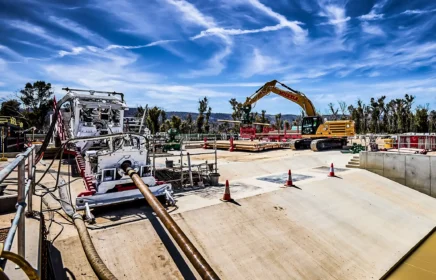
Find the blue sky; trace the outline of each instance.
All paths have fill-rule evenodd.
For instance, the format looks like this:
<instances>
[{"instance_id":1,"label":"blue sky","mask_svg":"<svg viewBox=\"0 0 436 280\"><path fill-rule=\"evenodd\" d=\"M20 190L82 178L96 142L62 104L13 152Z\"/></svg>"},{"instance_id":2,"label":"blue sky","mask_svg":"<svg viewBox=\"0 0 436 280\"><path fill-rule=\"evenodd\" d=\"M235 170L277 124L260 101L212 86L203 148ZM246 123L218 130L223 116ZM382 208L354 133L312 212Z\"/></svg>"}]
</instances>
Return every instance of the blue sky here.
<instances>
[{"instance_id":1,"label":"blue sky","mask_svg":"<svg viewBox=\"0 0 436 280\"><path fill-rule=\"evenodd\" d=\"M156 105L168 110L183 111L196 111L199 97L208 96L214 112L230 112L229 99L233 97L243 101L265 82L275 79L307 94L321 113L325 113L327 103L343 101L349 104L360 98L367 102L372 97L387 95L388 99L402 96L407 93L417 96L415 105L429 104L436 110L436 1L426 0L327 1L321 0L154 0L135 1L119 0L66 1L0 0L0 97L9 97L29 81L44 80L53 84L57 95L62 96L62 87L117 91L124 92L129 106ZM256 103L255 111L265 109L269 113L299 113L300 107L273 94Z\"/></svg>"}]
</instances>

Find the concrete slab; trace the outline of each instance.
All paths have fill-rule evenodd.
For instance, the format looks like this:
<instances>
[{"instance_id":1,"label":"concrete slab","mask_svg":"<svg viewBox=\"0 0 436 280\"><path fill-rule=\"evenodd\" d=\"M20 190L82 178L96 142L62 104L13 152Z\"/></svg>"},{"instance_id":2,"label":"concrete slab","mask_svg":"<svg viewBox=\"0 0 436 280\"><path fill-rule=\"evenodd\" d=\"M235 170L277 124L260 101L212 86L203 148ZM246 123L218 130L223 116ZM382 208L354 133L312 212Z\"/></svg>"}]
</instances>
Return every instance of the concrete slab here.
<instances>
[{"instance_id":1,"label":"concrete slab","mask_svg":"<svg viewBox=\"0 0 436 280\"><path fill-rule=\"evenodd\" d=\"M430 196L430 157L422 155L413 155L406 157L406 185L409 187L426 194Z\"/></svg>"},{"instance_id":2,"label":"concrete slab","mask_svg":"<svg viewBox=\"0 0 436 280\"><path fill-rule=\"evenodd\" d=\"M430 194L431 196L436 198L436 156L430 156L430 160L431 184L431 189Z\"/></svg>"},{"instance_id":3,"label":"concrete slab","mask_svg":"<svg viewBox=\"0 0 436 280\"><path fill-rule=\"evenodd\" d=\"M359 155L360 167L364 169L368 168L367 167L367 153L365 152L360 152Z\"/></svg>"},{"instance_id":4,"label":"concrete slab","mask_svg":"<svg viewBox=\"0 0 436 280\"><path fill-rule=\"evenodd\" d=\"M376 173L378 173L383 171L383 164L384 158L383 153L369 152L367 152L366 155L367 159L366 160L366 168L375 172ZM377 172L375 171L376 169L377 171Z\"/></svg>"},{"instance_id":5,"label":"concrete slab","mask_svg":"<svg viewBox=\"0 0 436 280\"><path fill-rule=\"evenodd\" d=\"M404 155L391 153L384 153L384 159L383 176L395 181L404 185L406 184L406 156Z\"/></svg>"},{"instance_id":6,"label":"concrete slab","mask_svg":"<svg viewBox=\"0 0 436 280\"><path fill-rule=\"evenodd\" d=\"M251 187L253 193L270 187L273 191L241 199L235 194L238 204L222 203L172 215L176 221L209 262L222 279L377 279L383 275L410 249L436 225L436 200L430 197L364 170L353 170L342 173L340 178L313 178L299 182L298 188L279 189L279 185L254 179L245 179L239 187ZM182 279L196 276L189 263L176 249L158 221L149 213L145 213L150 219L90 232L98 252L106 264L119 279ZM61 250L64 263L74 274L77 279L96 279L87 262L77 237L73 236L56 241L56 246Z\"/></svg>"},{"instance_id":7,"label":"concrete slab","mask_svg":"<svg viewBox=\"0 0 436 280\"><path fill-rule=\"evenodd\" d=\"M205 253L223 279L373 279L380 278L413 246L427 234L436 224L436 201L429 197L366 171L358 171L343 174L343 179L322 180L310 183L301 182L300 189L290 188L239 200L240 206L229 204L222 204L178 214L174 217L182 228Z\"/></svg>"}]
</instances>

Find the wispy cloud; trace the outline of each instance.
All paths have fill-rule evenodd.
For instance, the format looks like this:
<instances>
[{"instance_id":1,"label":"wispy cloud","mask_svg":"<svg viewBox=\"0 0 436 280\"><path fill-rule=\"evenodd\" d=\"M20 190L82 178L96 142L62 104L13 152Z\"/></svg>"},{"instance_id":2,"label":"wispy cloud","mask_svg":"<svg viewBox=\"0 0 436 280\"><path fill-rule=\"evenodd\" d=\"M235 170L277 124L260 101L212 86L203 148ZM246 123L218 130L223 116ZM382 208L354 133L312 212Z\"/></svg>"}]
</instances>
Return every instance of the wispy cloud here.
<instances>
[{"instance_id":1,"label":"wispy cloud","mask_svg":"<svg viewBox=\"0 0 436 280\"><path fill-rule=\"evenodd\" d=\"M263 12L267 15L279 21L280 25L280 26L287 27L292 30L294 34L294 38L293 39L295 43L304 43L308 34L307 30L304 30L300 25L301 23L297 21L290 21L284 16L274 11L257 0L248 0L249 3L256 8Z\"/></svg>"},{"instance_id":2,"label":"wispy cloud","mask_svg":"<svg viewBox=\"0 0 436 280\"><path fill-rule=\"evenodd\" d=\"M202 13L192 4L186 1L182 0L166 0L166 2L178 8L182 14L185 20L194 24L208 28L212 28L217 26L213 18L209 16L207 16Z\"/></svg>"},{"instance_id":3,"label":"wispy cloud","mask_svg":"<svg viewBox=\"0 0 436 280\"><path fill-rule=\"evenodd\" d=\"M58 52L60 58L61 57L62 57L70 55L77 55L83 52L84 50L85 52L85 48L81 47L75 47L70 51L66 51L62 50Z\"/></svg>"},{"instance_id":4,"label":"wispy cloud","mask_svg":"<svg viewBox=\"0 0 436 280\"><path fill-rule=\"evenodd\" d=\"M105 48L105 50L120 49L136 49L145 48L167 44L172 42L176 42L178 40L160 40L158 41L152 42L148 44L144 45L127 46L121 45L109 45L109 46Z\"/></svg>"},{"instance_id":5,"label":"wispy cloud","mask_svg":"<svg viewBox=\"0 0 436 280\"><path fill-rule=\"evenodd\" d=\"M367 14L362 15L358 17L359 19L364 21L367 20L369 21L374 20L378 20L383 18L385 14L381 13L381 9L382 10L384 6L389 0L381 0L375 4L372 8L370 12Z\"/></svg>"},{"instance_id":6,"label":"wispy cloud","mask_svg":"<svg viewBox=\"0 0 436 280\"><path fill-rule=\"evenodd\" d=\"M2 45L0 45L0 53L6 54L9 57L13 59L17 59L20 60L24 58L18 53L6 46Z\"/></svg>"},{"instance_id":7,"label":"wispy cloud","mask_svg":"<svg viewBox=\"0 0 436 280\"><path fill-rule=\"evenodd\" d=\"M350 103L359 97L384 94L393 97L401 96L406 92L417 96L417 103L436 102L436 80L433 74L436 70L436 42L433 38L436 26L435 7L432 3L407 1L395 6L388 0L375 0L372 7L359 11L364 5L349 0L295 0L291 1L239 0L202 1L198 0L149 0L145 1L123 0L94 0L76 10L66 10L64 4L44 4L44 13L35 13L43 4L31 0L29 5L5 1L7 17L1 21L5 37L0 48L0 92L13 92L27 82L41 79L52 82L58 88L66 86L123 91L130 105L147 103L173 110L196 110L198 98L209 96L215 112L227 112L231 110L227 99L234 97L242 101L267 81L277 79L308 94L320 110L332 99L345 99ZM272 113L298 111L298 105L293 108L279 98L263 100L258 106ZM92 21L88 14L98 14L100 21ZM154 51L150 48L161 48L167 51Z\"/></svg>"},{"instance_id":8,"label":"wispy cloud","mask_svg":"<svg viewBox=\"0 0 436 280\"><path fill-rule=\"evenodd\" d=\"M330 25L334 26L335 30L338 35L343 35L345 32L347 28L347 23L351 18L346 16L346 12L344 7L340 7L335 5L322 5L322 10L319 14L320 16L329 18L328 19L328 21L320 24L321 25Z\"/></svg>"},{"instance_id":9,"label":"wispy cloud","mask_svg":"<svg viewBox=\"0 0 436 280\"><path fill-rule=\"evenodd\" d=\"M58 25L63 28L78 35L83 38L95 44L100 46L103 45L108 45L109 41L103 37L83 26L73 21L66 18L62 18L58 17L51 15L53 16L49 16L49 20L53 23Z\"/></svg>"},{"instance_id":10,"label":"wispy cloud","mask_svg":"<svg viewBox=\"0 0 436 280\"><path fill-rule=\"evenodd\" d=\"M50 44L56 46L58 46L66 48L72 48L74 44L70 41L59 36L57 36L48 32L43 28L25 21L17 20L9 20L11 21L7 21L8 25L14 28L22 31L45 40L46 41Z\"/></svg>"},{"instance_id":11,"label":"wispy cloud","mask_svg":"<svg viewBox=\"0 0 436 280\"><path fill-rule=\"evenodd\" d=\"M361 26L362 26L363 33L364 32L372 35L381 36L385 36L385 34L382 29L378 26L376 25L372 25L367 22L363 22Z\"/></svg>"},{"instance_id":12,"label":"wispy cloud","mask_svg":"<svg viewBox=\"0 0 436 280\"><path fill-rule=\"evenodd\" d=\"M276 69L281 63L276 59L262 54L260 50L254 47L253 51L252 56L247 57L247 61L246 61L240 76L247 78L252 76L256 74L264 74L268 73L272 69Z\"/></svg>"},{"instance_id":13,"label":"wispy cloud","mask_svg":"<svg viewBox=\"0 0 436 280\"><path fill-rule=\"evenodd\" d=\"M407 10L401 13L401 14L410 15L417 15L431 13L436 12L436 9L432 9L430 10Z\"/></svg>"},{"instance_id":14,"label":"wispy cloud","mask_svg":"<svg viewBox=\"0 0 436 280\"><path fill-rule=\"evenodd\" d=\"M12 40L21 44L22 44L36 48L41 49L52 52L54 49L50 47L41 44L33 43L35 42L30 42L25 40L21 40L13 38L10 39Z\"/></svg>"},{"instance_id":15,"label":"wispy cloud","mask_svg":"<svg viewBox=\"0 0 436 280\"><path fill-rule=\"evenodd\" d=\"M230 35L232 36L237 35L252 34L256 33L267 32L276 31L288 27L282 24L277 24L279 25L271 26L267 26L262 28L249 30L235 29L213 28L212 28L202 31L197 35L193 37L190 38L193 39L193 40L208 36L217 35ZM298 22L295 23L299 24Z\"/></svg>"},{"instance_id":16,"label":"wispy cloud","mask_svg":"<svg viewBox=\"0 0 436 280\"><path fill-rule=\"evenodd\" d=\"M186 73L179 75L182 77L191 78L205 76L212 76L220 74L225 67L225 60L232 52L233 41L226 34L216 33L217 36L221 39L224 44L224 48L219 51L212 56L209 60L205 62L205 67L199 70L193 70ZM184 19L189 22L198 24L200 26L208 28L219 28L215 21L212 17L207 16L200 12L195 6L188 2L183 0L165 0L170 4L175 6L181 13Z\"/></svg>"}]
</instances>

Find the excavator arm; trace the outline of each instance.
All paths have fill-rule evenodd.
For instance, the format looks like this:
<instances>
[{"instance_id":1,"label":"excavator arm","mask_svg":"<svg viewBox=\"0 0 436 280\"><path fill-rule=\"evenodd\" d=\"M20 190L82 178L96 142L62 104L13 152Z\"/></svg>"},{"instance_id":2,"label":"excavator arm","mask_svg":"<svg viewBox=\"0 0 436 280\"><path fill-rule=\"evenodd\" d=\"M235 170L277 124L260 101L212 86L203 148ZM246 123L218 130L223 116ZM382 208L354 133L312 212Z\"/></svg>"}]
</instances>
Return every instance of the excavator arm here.
<instances>
[{"instance_id":1,"label":"excavator arm","mask_svg":"<svg viewBox=\"0 0 436 280\"><path fill-rule=\"evenodd\" d=\"M304 93L300 92L289 87L284 84L277 81L276 79L272 81L268 82L256 91L252 96L248 97L243 106L246 107L251 107L251 105L255 103L259 100L267 95L272 92L285 98L301 106L305 112L307 116L316 116L316 111L314 106L310 100L306 97ZM276 87L277 83L286 88L286 90Z\"/></svg>"}]
</instances>

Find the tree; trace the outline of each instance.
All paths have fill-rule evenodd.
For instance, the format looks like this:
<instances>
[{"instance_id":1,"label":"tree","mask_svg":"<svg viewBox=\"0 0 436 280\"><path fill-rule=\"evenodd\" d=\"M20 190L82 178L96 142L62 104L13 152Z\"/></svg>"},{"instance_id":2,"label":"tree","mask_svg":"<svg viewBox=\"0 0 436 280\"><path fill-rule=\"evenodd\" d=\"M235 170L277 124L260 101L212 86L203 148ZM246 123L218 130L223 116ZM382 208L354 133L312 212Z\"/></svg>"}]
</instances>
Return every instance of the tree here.
<instances>
[{"instance_id":1,"label":"tree","mask_svg":"<svg viewBox=\"0 0 436 280\"><path fill-rule=\"evenodd\" d=\"M137 110L135 114L135 117L140 118L142 118L145 111L146 111L147 107L147 105L145 108L141 106L137 106Z\"/></svg>"},{"instance_id":2,"label":"tree","mask_svg":"<svg viewBox=\"0 0 436 280\"><path fill-rule=\"evenodd\" d=\"M27 82L24 89L20 90L19 98L27 110L24 114L27 122L29 126L34 126L39 129L43 128L47 114L53 109L53 101L52 96L54 93L52 89L51 84L43 81L37 81L32 84Z\"/></svg>"},{"instance_id":3,"label":"tree","mask_svg":"<svg viewBox=\"0 0 436 280\"><path fill-rule=\"evenodd\" d=\"M160 127L159 122L159 118L161 114L161 109L159 109L159 108L155 106L151 108L148 111L147 119L146 120L147 126L150 130L152 134L154 134L158 132Z\"/></svg>"},{"instance_id":4,"label":"tree","mask_svg":"<svg viewBox=\"0 0 436 280\"><path fill-rule=\"evenodd\" d=\"M347 105L344 101L338 101L338 102L342 115L341 119L343 120L347 119L346 118Z\"/></svg>"},{"instance_id":5,"label":"tree","mask_svg":"<svg viewBox=\"0 0 436 280\"><path fill-rule=\"evenodd\" d=\"M380 110L378 106L378 102L373 98L371 98L370 103L371 120L370 125L371 132L377 133L378 131L379 122L380 116Z\"/></svg>"},{"instance_id":6,"label":"tree","mask_svg":"<svg viewBox=\"0 0 436 280\"><path fill-rule=\"evenodd\" d=\"M212 109L211 107L208 107L208 111L206 112L205 119L206 121L204 127L204 131L207 133L209 133L210 127L209 120L211 115Z\"/></svg>"},{"instance_id":7,"label":"tree","mask_svg":"<svg viewBox=\"0 0 436 280\"><path fill-rule=\"evenodd\" d=\"M161 109L160 112L161 123L163 124L167 120L166 113L165 111Z\"/></svg>"},{"instance_id":8,"label":"tree","mask_svg":"<svg viewBox=\"0 0 436 280\"><path fill-rule=\"evenodd\" d=\"M21 103L17 100L16 99L12 99L10 100L9 100L2 102L0 111L0 115L5 116L17 117L22 115L20 112L20 107Z\"/></svg>"},{"instance_id":9,"label":"tree","mask_svg":"<svg viewBox=\"0 0 436 280\"><path fill-rule=\"evenodd\" d=\"M291 128L291 126L288 120L285 120L284 123L284 127L286 130L286 131L290 132L289 131Z\"/></svg>"},{"instance_id":10,"label":"tree","mask_svg":"<svg viewBox=\"0 0 436 280\"><path fill-rule=\"evenodd\" d=\"M337 109L335 108L333 103L329 103L328 106L329 109L331 114L332 114L333 120L337 120L337 114L339 109Z\"/></svg>"},{"instance_id":11,"label":"tree","mask_svg":"<svg viewBox=\"0 0 436 280\"><path fill-rule=\"evenodd\" d=\"M178 116L174 115L172 116L171 117L171 128L178 129L176 130L180 131L180 129L182 121Z\"/></svg>"},{"instance_id":12,"label":"tree","mask_svg":"<svg viewBox=\"0 0 436 280\"><path fill-rule=\"evenodd\" d=\"M160 126L160 132L167 132L171 127L171 121L169 119L165 119L165 123L164 121Z\"/></svg>"},{"instance_id":13,"label":"tree","mask_svg":"<svg viewBox=\"0 0 436 280\"><path fill-rule=\"evenodd\" d=\"M435 133L436 131L436 111L434 110L432 110L429 115L429 132Z\"/></svg>"},{"instance_id":14,"label":"tree","mask_svg":"<svg viewBox=\"0 0 436 280\"><path fill-rule=\"evenodd\" d=\"M427 133L429 130L429 122L428 109L427 109L423 106L418 106L416 110L415 117L414 119L415 123L416 132L421 133Z\"/></svg>"},{"instance_id":15,"label":"tree","mask_svg":"<svg viewBox=\"0 0 436 280\"><path fill-rule=\"evenodd\" d=\"M282 127L282 122L281 117L282 117L281 113L277 114L275 116L276 123L275 124L276 128L280 131L280 130Z\"/></svg>"},{"instance_id":16,"label":"tree","mask_svg":"<svg viewBox=\"0 0 436 280\"><path fill-rule=\"evenodd\" d=\"M197 123L197 132L199 133L203 133L204 120L205 120L204 114L206 111L208 107L208 101L207 97L203 97L205 98L199 100L199 105L198 109L199 115L198 115L196 123Z\"/></svg>"}]
</instances>

